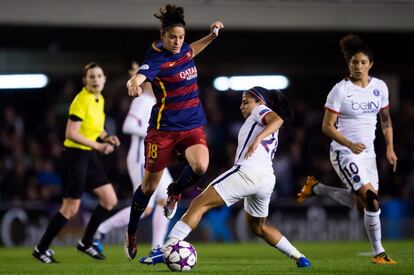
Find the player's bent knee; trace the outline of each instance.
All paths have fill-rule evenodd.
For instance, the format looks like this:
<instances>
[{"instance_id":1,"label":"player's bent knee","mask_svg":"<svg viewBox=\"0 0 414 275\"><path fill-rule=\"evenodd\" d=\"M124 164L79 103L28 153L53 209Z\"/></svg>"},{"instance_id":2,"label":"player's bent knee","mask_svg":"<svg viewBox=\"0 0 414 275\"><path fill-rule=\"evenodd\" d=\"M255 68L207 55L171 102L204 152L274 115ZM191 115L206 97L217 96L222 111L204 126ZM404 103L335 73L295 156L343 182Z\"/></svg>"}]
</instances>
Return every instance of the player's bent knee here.
<instances>
[{"instance_id":1,"label":"player's bent knee","mask_svg":"<svg viewBox=\"0 0 414 275\"><path fill-rule=\"evenodd\" d=\"M70 219L74 217L78 212L79 211L79 207L73 206L71 207L65 207L60 210L61 213L65 218Z\"/></svg>"},{"instance_id":2,"label":"player's bent knee","mask_svg":"<svg viewBox=\"0 0 414 275\"><path fill-rule=\"evenodd\" d=\"M199 162L201 163L197 163L192 166L192 169L195 174L200 175L204 175L206 172L208 167L208 163L206 164Z\"/></svg>"},{"instance_id":3,"label":"player's bent knee","mask_svg":"<svg viewBox=\"0 0 414 275\"><path fill-rule=\"evenodd\" d=\"M114 198L112 198L102 203L102 207L106 209L107 210L111 210L117 205L118 201L116 197Z\"/></svg>"},{"instance_id":4,"label":"player's bent knee","mask_svg":"<svg viewBox=\"0 0 414 275\"><path fill-rule=\"evenodd\" d=\"M74 217L78 212L80 208L80 200L76 199L63 199L63 201L62 205L59 210L59 211L65 218L70 219Z\"/></svg>"},{"instance_id":5,"label":"player's bent knee","mask_svg":"<svg viewBox=\"0 0 414 275\"><path fill-rule=\"evenodd\" d=\"M366 198L367 210L373 212L375 212L379 210L379 199L378 195L374 192L370 190L367 190L366 194Z\"/></svg>"},{"instance_id":6,"label":"player's bent knee","mask_svg":"<svg viewBox=\"0 0 414 275\"><path fill-rule=\"evenodd\" d=\"M104 208L108 210L112 210L116 205L118 202L118 200L115 192L113 188L111 188L99 193L98 194L100 202L100 205Z\"/></svg>"},{"instance_id":7,"label":"player's bent knee","mask_svg":"<svg viewBox=\"0 0 414 275\"><path fill-rule=\"evenodd\" d=\"M250 228L253 234L259 237L261 237L263 234L262 228L258 226L255 226Z\"/></svg>"},{"instance_id":8,"label":"player's bent knee","mask_svg":"<svg viewBox=\"0 0 414 275\"><path fill-rule=\"evenodd\" d=\"M262 225L258 223L250 222L249 221L248 225L251 232L255 235L259 237L262 236L263 231L262 229Z\"/></svg>"}]
</instances>

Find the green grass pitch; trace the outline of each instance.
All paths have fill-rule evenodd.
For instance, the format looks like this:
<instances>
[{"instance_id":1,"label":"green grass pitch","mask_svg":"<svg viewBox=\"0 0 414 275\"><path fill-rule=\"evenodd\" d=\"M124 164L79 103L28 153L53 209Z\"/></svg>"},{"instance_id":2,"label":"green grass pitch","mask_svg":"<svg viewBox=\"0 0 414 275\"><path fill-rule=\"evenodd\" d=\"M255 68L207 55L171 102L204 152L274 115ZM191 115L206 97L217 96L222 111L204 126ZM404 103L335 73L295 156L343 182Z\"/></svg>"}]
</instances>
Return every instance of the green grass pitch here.
<instances>
[{"instance_id":1,"label":"green grass pitch","mask_svg":"<svg viewBox=\"0 0 414 275\"><path fill-rule=\"evenodd\" d=\"M293 242L311 261L313 267L306 269L297 269L294 262L263 242L222 244L194 244L198 253L198 261L196 267L188 273L195 274L299 274L303 275L324 274L372 274L376 275L383 274L414 274L414 240L407 240L403 241L385 241L384 245L389 255L398 261L398 265L375 265L369 262L371 258L367 255L370 249L368 241L364 242ZM137 260L131 261L125 258L121 246L106 246L104 251L107 257L106 261L97 261L77 252L74 246L54 247L56 259L61 263L53 265L42 264L31 257L31 248L27 247L13 248L0 248L0 274L86 274L90 275L99 274L166 274L170 272L165 265L147 266L139 264ZM141 245L137 254L141 257L149 251L149 245Z\"/></svg>"}]
</instances>

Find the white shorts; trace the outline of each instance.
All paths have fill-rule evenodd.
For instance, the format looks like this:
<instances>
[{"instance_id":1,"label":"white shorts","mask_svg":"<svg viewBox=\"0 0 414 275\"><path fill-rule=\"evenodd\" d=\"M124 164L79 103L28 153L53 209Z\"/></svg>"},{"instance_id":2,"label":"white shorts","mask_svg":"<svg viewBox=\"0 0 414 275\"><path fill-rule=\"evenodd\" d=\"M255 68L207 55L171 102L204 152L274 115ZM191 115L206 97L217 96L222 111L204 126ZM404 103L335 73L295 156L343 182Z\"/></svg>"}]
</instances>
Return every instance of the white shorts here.
<instances>
[{"instance_id":1,"label":"white shorts","mask_svg":"<svg viewBox=\"0 0 414 275\"><path fill-rule=\"evenodd\" d=\"M268 211L270 199L275 185L275 177L273 173L265 173L257 171L251 171L254 169L247 169L242 166L235 166L215 179L211 184L218 193L228 207L243 199L244 201L244 210L251 216L260 218L268 216Z\"/></svg>"},{"instance_id":2,"label":"white shorts","mask_svg":"<svg viewBox=\"0 0 414 275\"><path fill-rule=\"evenodd\" d=\"M161 179L157 187L148 204L148 207L154 208L156 202L158 202L162 200L166 200L168 198L167 189L169 184L173 182L173 179L168 169L169 168L165 169ZM144 173L144 163L135 162L127 160L127 166L128 170L133 186L133 192L141 185L143 179Z\"/></svg>"},{"instance_id":3,"label":"white shorts","mask_svg":"<svg viewBox=\"0 0 414 275\"><path fill-rule=\"evenodd\" d=\"M330 159L333 167L343 183L351 190L356 191L364 185L371 183L375 190L378 190L378 174L375 155L370 155L362 153L358 155L351 153L347 151L330 151Z\"/></svg>"}]
</instances>

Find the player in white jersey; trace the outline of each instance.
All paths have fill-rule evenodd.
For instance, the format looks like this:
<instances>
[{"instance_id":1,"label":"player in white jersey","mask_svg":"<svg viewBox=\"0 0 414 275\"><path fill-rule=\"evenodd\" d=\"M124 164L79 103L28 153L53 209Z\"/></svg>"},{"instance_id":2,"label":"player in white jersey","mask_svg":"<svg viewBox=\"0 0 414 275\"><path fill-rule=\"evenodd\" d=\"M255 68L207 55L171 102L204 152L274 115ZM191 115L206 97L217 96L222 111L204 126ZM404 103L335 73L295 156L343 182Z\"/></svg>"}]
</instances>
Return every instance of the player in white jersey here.
<instances>
[{"instance_id":1,"label":"player in white jersey","mask_svg":"<svg viewBox=\"0 0 414 275\"><path fill-rule=\"evenodd\" d=\"M238 140L238 146L233 167L218 177L198 196L192 201L188 210L181 219L175 225L169 234L168 239L164 247L171 243L181 240L187 237L189 233L197 227L204 213L213 208L225 205L230 206L239 201L244 199L244 209L246 213L247 223L252 232L263 239L270 245L296 261L297 267L309 267L311 262L302 254L283 236L279 230L266 223L270 199L276 180L273 169L272 162L277 146L279 129L284 123L288 123L291 119L293 114L286 98L278 91L269 91L261 87L254 87L244 93L240 109L246 120L239 131Z\"/></svg>"},{"instance_id":2,"label":"player in white jersey","mask_svg":"<svg viewBox=\"0 0 414 275\"><path fill-rule=\"evenodd\" d=\"M131 135L131 141L127 158L127 167L133 186L133 191L135 191L141 183L143 179L145 158L144 153L145 148L144 143L151 111L152 107L156 102L155 98L152 92L151 84L148 81L140 85L145 92L138 98L133 99L127 116L123 125L123 133ZM149 256L140 258L140 262L144 264L154 264L162 260L162 253L160 249L164 241L169 225L169 220L164 216L163 208L166 203L167 197L167 187L173 180L167 168L162 177L160 183L151 198L147 207L141 217L141 219L152 213L152 250ZM97 231L97 239L94 244L99 244L98 240L102 240L107 233L116 228L124 227L128 224L131 208L130 206L121 210L100 225ZM135 65L136 69L139 65Z\"/></svg>"},{"instance_id":3,"label":"player in white jersey","mask_svg":"<svg viewBox=\"0 0 414 275\"><path fill-rule=\"evenodd\" d=\"M331 162L337 174L348 189L330 187L322 184L313 177L308 177L302 190L298 195L297 201L301 203L308 197L314 195L328 196L342 204L351 207L355 206L355 199L359 200L364 208L364 225L370 241L373 253L372 262L378 264L395 264L396 262L387 256L381 242L380 208L378 194L378 175L374 145L375 134L378 112L380 116L381 125L386 143L386 154L388 161L393 167L393 171L396 172L397 158L393 146L393 130L389 110L388 87L382 80L369 76L369 71L373 64L373 51L355 35L348 35L343 38L340 43L342 51L349 67L350 76L335 85L328 95L325 107L325 114L322 128L324 133L332 139L330 154Z\"/></svg>"}]
</instances>

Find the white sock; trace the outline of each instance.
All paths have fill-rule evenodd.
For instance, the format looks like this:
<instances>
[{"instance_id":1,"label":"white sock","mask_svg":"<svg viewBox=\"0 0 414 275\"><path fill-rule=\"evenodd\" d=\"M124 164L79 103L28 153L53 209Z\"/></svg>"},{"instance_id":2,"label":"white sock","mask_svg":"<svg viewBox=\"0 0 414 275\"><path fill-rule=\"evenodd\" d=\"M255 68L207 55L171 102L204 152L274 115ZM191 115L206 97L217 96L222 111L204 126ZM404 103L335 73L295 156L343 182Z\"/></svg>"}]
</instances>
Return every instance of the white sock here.
<instances>
[{"instance_id":1,"label":"white sock","mask_svg":"<svg viewBox=\"0 0 414 275\"><path fill-rule=\"evenodd\" d=\"M153 212L152 223L152 248L156 248L164 243L164 240L167 233L169 222L169 221L165 216L163 212L163 207L158 204L157 203Z\"/></svg>"},{"instance_id":2,"label":"white sock","mask_svg":"<svg viewBox=\"0 0 414 275\"><path fill-rule=\"evenodd\" d=\"M376 212L371 212L365 209L364 210L364 225L368 236L371 243L372 250L374 256L379 254L385 251L382 245L381 240L381 226L380 217L379 217L381 212L380 209Z\"/></svg>"},{"instance_id":3,"label":"white sock","mask_svg":"<svg viewBox=\"0 0 414 275\"><path fill-rule=\"evenodd\" d=\"M321 183L318 183L318 184L314 186L312 190L316 195L323 196L328 196L335 201L341 204L350 208L354 208L356 205L355 199L353 194L349 193L347 189L343 188L338 188L325 185Z\"/></svg>"},{"instance_id":4,"label":"white sock","mask_svg":"<svg viewBox=\"0 0 414 275\"><path fill-rule=\"evenodd\" d=\"M173 238L178 240L182 240L186 238L189 235L192 230L187 224L180 220L174 225L168 236L168 238Z\"/></svg>"},{"instance_id":5,"label":"white sock","mask_svg":"<svg viewBox=\"0 0 414 275\"><path fill-rule=\"evenodd\" d=\"M128 224L129 220L130 213L131 207L126 207L118 212L108 219L99 225L97 232L102 234L106 234L116 228L119 228L124 226Z\"/></svg>"},{"instance_id":6,"label":"white sock","mask_svg":"<svg viewBox=\"0 0 414 275\"><path fill-rule=\"evenodd\" d=\"M186 238L192 230L187 224L180 220L174 225L174 226L171 230L165 243L162 248L163 252L164 251L167 246L180 240L182 240Z\"/></svg>"},{"instance_id":7,"label":"white sock","mask_svg":"<svg viewBox=\"0 0 414 275\"><path fill-rule=\"evenodd\" d=\"M290 258L297 259L303 256L305 256L299 252L283 235L282 237L279 241L275 246L278 250Z\"/></svg>"}]
</instances>

